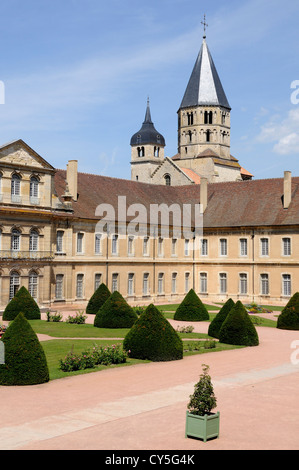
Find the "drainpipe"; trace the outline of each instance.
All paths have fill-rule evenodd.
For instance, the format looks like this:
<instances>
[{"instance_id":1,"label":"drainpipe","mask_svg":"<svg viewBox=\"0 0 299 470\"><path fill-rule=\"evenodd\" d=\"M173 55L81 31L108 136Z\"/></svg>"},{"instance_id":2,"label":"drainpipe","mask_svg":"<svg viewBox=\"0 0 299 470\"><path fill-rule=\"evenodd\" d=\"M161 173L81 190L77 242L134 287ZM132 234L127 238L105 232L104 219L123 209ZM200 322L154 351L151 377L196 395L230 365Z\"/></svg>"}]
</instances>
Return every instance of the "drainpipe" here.
<instances>
[{"instance_id":1,"label":"drainpipe","mask_svg":"<svg viewBox=\"0 0 299 470\"><path fill-rule=\"evenodd\" d=\"M253 304L255 300L255 246L254 244L255 232L253 228L252 233L252 237L251 235L252 243L252 284L253 300Z\"/></svg>"}]
</instances>

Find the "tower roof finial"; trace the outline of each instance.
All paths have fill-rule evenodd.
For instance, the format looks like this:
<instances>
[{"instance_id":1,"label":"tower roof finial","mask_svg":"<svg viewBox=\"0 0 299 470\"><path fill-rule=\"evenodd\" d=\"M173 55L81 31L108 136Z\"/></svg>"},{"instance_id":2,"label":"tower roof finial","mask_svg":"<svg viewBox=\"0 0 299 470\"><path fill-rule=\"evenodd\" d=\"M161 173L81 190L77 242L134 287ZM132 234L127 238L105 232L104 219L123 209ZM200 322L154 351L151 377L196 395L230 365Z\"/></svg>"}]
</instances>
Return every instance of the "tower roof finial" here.
<instances>
[{"instance_id":1,"label":"tower roof finial","mask_svg":"<svg viewBox=\"0 0 299 470\"><path fill-rule=\"evenodd\" d=\"M204 34L203 38L206 38L206 27L208 27L208 24L206 22L206 16L204 13L204 21L201 22L202 25L203 23L204 29Z\"/></svg>"}]
</instances>

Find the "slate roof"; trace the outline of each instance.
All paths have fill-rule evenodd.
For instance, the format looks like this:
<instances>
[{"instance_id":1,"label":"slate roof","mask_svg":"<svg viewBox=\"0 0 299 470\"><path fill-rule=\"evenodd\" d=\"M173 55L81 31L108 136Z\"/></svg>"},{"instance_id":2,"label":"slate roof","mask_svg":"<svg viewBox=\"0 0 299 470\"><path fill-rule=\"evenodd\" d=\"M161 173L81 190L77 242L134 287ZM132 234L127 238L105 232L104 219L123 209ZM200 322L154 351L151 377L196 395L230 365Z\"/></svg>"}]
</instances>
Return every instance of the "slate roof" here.
<instances>
[{"instance_id":1,"label":"slate roof","mask_svg":"<svg viewBox=\"0 0 299 470\"><path fill-rule=\"evenodd\" d=\"M288 209L283 209L283 178L215 183L208 184L208 201L207 208L204 214L204 228L275 226L299 225L299 177L292 177L292 200ZM99 219L95 215L96 207L102 203L111 204L114 208L117 216L118 195L126 197L127 206L136 203L142 204L149 210L150 204L163 204L170 205L177 202L182 208L184 204L198 204L200 200L200 184L195 184L183 186L175 186L155 185L128 180L82 173L78 173L78 201L73 203L74 217L85 219ZM59 197L65 192L66 176L66 170L57 170L55 176L55 187Z\"/></svg>"},{"instance_id":2,"label":"slate roof","mask_svg":"<svg viewBox=\"0 0 299 470\"><path fill-rule=\"evenodd\" d=\"M137 145L156 144L161 146L165 146L165 140L163 136L156 130L152 121L151 116L149 101L148 99L147 103L147 107L144 121L140 130L132 136L130 143L131 146Z\"/></svg>"},{"instance_id":3,"label":"slate roof","mask_svg":"<svg viewBox=\"0 0 299 470\"><path fill-rule=\"evenodd\" d=\"M221 106L230 110L231 109L224 91L214 63L204 37L202 45L189 80L180 108L184 108L203 105Z\"/></svg>"}]
</instances>

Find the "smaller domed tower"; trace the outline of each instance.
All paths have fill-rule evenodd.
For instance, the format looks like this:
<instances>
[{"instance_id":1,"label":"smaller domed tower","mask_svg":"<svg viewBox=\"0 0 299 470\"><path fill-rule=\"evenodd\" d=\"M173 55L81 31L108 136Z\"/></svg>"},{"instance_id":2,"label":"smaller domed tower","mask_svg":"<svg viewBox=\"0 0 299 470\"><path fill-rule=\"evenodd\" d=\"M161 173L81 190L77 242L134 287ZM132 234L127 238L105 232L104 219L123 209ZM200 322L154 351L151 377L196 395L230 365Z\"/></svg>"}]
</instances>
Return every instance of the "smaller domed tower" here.
<instances>
[{"instance_id":1,"label":"smaller domed tower","mask_svg":"<svg viewBox=\"0 0 299 470\"><path fill-rule=\"evenodd\" d=\"M142 182L151 183L151 176L157 167L159 165L163 162L164 158L165 139L155 128L151 118L149 101L148 99L146 111L145 119L140 130L132 136L130 144L131 146L131 180L140 181Z\"/></svg>"}]
</instances>

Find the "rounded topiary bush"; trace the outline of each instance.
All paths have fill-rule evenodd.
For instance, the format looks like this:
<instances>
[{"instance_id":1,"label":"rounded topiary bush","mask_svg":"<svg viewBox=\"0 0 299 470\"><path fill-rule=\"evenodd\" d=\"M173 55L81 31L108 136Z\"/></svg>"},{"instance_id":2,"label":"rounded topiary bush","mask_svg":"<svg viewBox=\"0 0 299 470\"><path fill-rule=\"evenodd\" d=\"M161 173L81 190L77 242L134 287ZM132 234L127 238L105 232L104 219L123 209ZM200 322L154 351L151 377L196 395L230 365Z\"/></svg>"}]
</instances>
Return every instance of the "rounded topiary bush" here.
<instances>
[{"instance_id":1,"label":"rounded topiary bush","mask_svg":"<svg viewBox=\"0 0 299 470\"><path fill-rule=\"evenodd\" d=\"M90 299L87 306L86 311L87 314L96 314L104 303L110 297L111 293L107 286L103 283L95 290L95 291L91 298Z\"/></svg>"},{"instance_id":2,"label":"rounded topiary bush","mask_svg":"<svg viewBox=\"0 0 299 470\"><path fill-rule=\"evenodd\" d=\"M94 326L101 328L131 328L137 319L138 317L133 309L126 301L118 291L114 291L111 295L102 306L96 314L94 321Z\"/></svg>"},{"instance_id":3,"label":"rounded topiary bush","mask_svg":"<svg viewBox=\"0 0 299 470\"><path fill-rule=\"evenodd\" d=\"M10 324L2 338L5 349L5 363L0 365L0 385L32 385L44 383L49 381L49 374L48 367L44 351L37 337L30 324L21 311L17 316Z\"/></svg>"},{"instance_id":4,"label":"rounded topiary bush","mask_svg":"<svg viewBox=\"0 0 299 470\"><path fill-rule=\"evenodd\" d=\"M215 338L219 338L219 335L220 329L223 323L231 309L233 308L235 304L233 300L230 297L225 303L211 322L208 329L208 335L211 336Z\"/></svg>"},{"instance_id":5,"label":"rounded topiary bush","mask_svg":"<svg viewBox=\"0 0 299 470\"><path fill-rule=\"evenodd\" d=\"M174 315L174 320L187 321L205 321L209 320L209 316L208 312L206 308L202 302L193 289L191 289L187 294L177 309Z\"/></svg>"},{"instance_id":6,"label":"rounded topiary bush","mask_svg":"<svg viewBox=\"0 0 299 470\"><path fill-rule=\"evenodd\" d=\"M130 357L146 360L157 361L169 361L183 359L183 344L181 339L178 334L157 308L152 304L150 304L135 323L125 337L123 343L123 348L129 353Z\"/></svg>"},{"instance_id":7,"label":"rounded topiary bush","mask_svg":"<svg viewBox=\"0 0 299 470\"><path fill-rule=\"evenodd\" d=\"M41 318L41 314L38 305L26 288L22 286L13 298L7 305L3 313L3 320L8 321L14 320L21 311L28 320L39 319Z\"/></svg>"},{"instance_id":8,"label":"rounded topiary bush","mask_svg":"<svg viewBox=\"0 0 299 470\"><path fill-rule=\"evenodd\" d=\"M294 330L299 330L299 292L296 292L289 301L283 309L278 317L277 322L277 328L281 329Z\"/></svg>"},{"instance_id":9,"label":"rounded topiary bush","mask_svg":"<svg viewBox=\"0 0 299 470\"><path fill-rule=\"evenodd\" d=\"M228 314L222 325L220 329L219 336L219 341L223 343L235 345L255 346L259 344L259 340L257 332L252 322L246 309L241 302L242 301L237 301L234 306Z\"/></svg>"}]
</instances>

